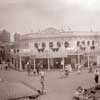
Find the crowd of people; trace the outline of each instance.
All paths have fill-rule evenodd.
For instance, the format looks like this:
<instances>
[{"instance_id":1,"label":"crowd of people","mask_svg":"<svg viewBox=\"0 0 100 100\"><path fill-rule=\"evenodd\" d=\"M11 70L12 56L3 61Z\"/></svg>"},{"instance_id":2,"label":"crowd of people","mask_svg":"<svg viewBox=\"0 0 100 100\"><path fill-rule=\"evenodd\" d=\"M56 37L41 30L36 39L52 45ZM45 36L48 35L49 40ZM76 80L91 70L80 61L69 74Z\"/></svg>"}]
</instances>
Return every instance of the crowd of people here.
<instances>
[{"instance_id":1,"label":"crowd of people","mask_svg":"<svg viewBox=\"0 0 100 100\"><path fill-rule=\"evenodd\" d=\"M41 93L44 93L44 73L43 64L40 62L39 62L36 67L36 70L32 69L34 75L39 75L40 77L41 89ZM31 71L31 67L30 62L29 60L26 64L27 72L28 72L28 76L30 76Z\"/></svg>"},{"instance_id":2,"label":"crowd of people","mask_svg":"<svg viewBox=\"0 0 100 100\"><path fill-rule=\"evenodd\" d=\"M44 76L45 78L43 63L39 62L36 66L35 70L31 68L31 62L29 61L28 60L25 66L25 67L27 70L28 75L29 77L32 71L33 75L39 75L40 77L41 88L41 92L44 93L44 89L45 85L44 83L46 82L44 82L45 80ZM92 66L92 64L89 68L89 72L88 70L89 73L94 73L94 81L97 85L99 82L99 72L96 68L95 72L93 68ZM73 70L71 64L66 64L65 63L63 71L65 76L68 77ZM10 61L8 60L6 61L4 61L0 62L0 67L1 69L5 69L6 71L10 68L11 64L10 66ZM80 95L84 92L83 91L82 89L78 89L75 94L76 98L80 96L78 95ZM81 74L81 69L82 71L81 66L80 64L79 64L77 64L77 73L80 74ZM61 63L61 65L60 69L62 69L63 67L63 63Z\"/></svg>"}]
</instances>

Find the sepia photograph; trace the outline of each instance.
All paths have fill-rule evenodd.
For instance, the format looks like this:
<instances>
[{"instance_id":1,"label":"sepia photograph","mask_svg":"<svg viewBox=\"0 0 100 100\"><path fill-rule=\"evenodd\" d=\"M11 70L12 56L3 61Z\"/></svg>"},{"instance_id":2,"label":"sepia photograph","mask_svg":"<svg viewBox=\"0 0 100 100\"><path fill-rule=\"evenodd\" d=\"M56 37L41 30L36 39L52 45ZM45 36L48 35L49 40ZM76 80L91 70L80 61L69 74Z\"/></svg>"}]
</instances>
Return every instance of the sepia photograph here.
<instances>
[{"instance_id":1,"label":"sepia photograph","mask_svg":"<svg viewBox=\"0 0 100 100\"><path fill-rule=\"evenodd\" d=\"M0 0L0 100L100 100L100 0Z\"/></svg>"}]
</instances>

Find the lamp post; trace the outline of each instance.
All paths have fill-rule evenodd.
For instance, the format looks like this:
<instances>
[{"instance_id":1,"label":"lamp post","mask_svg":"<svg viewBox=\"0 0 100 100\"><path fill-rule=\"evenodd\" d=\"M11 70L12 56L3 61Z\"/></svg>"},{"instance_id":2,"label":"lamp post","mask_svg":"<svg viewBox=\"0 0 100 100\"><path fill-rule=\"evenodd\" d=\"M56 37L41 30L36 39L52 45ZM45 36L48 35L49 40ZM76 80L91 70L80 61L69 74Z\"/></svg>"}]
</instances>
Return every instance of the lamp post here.
<instances>
[{"instance_id":1,"label":"lamp post","mask_svg":"<svg viewBox=\"0 0 100 100\"><path fill-rule=\"evenodd\" d=\"M48 70L50 70L50 54L49 50L47 50L48 58Z\"/></svg>"},{"instance_id":2,"label":"lamp post","mask_svg":"<svg viewBox=\"0 0 100 100\"><path fill-rule=\"evenodd\" d=\"M96 34L96 44L97 42L96 51L96 61L97 65L96 63L97 67L98 67L98 58L99 46L99 41L98 34Z\"/></svg>"},{"instance_id":3,"label":"lamp post","mask_svg":"<svg viewBox=\"0 0 100 100\"><path fill-rule=\"evenodd\" d=\"M36 69L36 55L34 54L35 55L30 55L31 62L32 60L34 65L33 70L35 73Z\"/></svg>"},{"instance_id":4,"label":"lamp post","mask_svg":"<svg viewBox=\"0 0 100 100\"><path fill-rule=\"evenodd\" d=\"M17 51L19 58L19 71L22 71L22 58L20 50L17 50Z\"/></svg>"},{"instance_id":5,"label":"lamp post","mask_svg":"<svg viewBox=\"0 0 100 100\"><path fill-rule=\"evenodd\" d=\"M88 63L87 61L88 65L88 69L90 66L89 62L90 64L90 60L89 51L90 47L88 47L87 50L87 57Z\"/></svg>"},{"instance_id":6,"label":"lamp post","mask_svg":"<svg viewBox=\"0 0 100 100\"><path fill-rule=\"evenodd\" d=\"M19 63L20 61L19 70L22 71L22 58L20 54L19 55L19 61L20 59Z\"/></svg>"},{"instance_id":7,"label":"lamp post","mask_svg":"<svg viewBox=\"0 0 100 100\"><path fill-rule=\"evenodd\" d=\"M80 62L80 57L79 50L79 46L77 49L77 58L78 56L77 62L79 63L77 63L79 66Z\"/></svg>"},{"instance_id":8,"label":"lamp post","mask_svg":"<svg viewBox=\"0 0 100 100\"><path fill-rule=\"evenodd\" d=\"M50 57L49 50L45 50L46 55L47 53L47 57L48 67L48 72L50 69Z\"/></svg>"}]
</instances>

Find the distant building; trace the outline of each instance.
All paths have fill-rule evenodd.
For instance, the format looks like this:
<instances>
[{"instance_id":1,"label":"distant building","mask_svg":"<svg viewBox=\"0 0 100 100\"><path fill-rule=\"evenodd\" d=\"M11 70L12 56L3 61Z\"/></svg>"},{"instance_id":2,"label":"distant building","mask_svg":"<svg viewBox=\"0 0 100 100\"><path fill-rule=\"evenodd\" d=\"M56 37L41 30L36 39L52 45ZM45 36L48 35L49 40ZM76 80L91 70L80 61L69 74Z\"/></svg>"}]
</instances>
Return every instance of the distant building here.
<instances>
[{"instance_id":1,"label":"distant building","mask_svg":"<svg viewBox=\"0 0 100 100\"><path fill-rule=\"evenodd\" d=\"M8 31L4 30L3 30L1 31L0 32L0 60L7 60L9 58L10 50L9 43L10 45L10 33Z\"/></svg>"},{"instance_id":2,"label":"distant building","mask_svg":"<svg viewBox=\"0 0 100 100\"><path fill-rule=\"evenodd\" d=\"M82 64L82 66L89 66L88 57L89 59L89 61L93 61L95 64L96 66L97 62L96 59L99 52L100 34L100 32L88 32L84 31L82 32L76 31L78 32L70 31L61 31L54 28L50 27L38 33L31 33L23 35L15 34L15 47L18 51L20 54L22 58L22 62L26 62L25 59L25 58L30 59L33 57L33 60L35 59L35 63L34 60L33 63L36 64L39 62L42 62L44 66L44 68L49 68L47 69L56 68L60 68L61 61L64 60L64 64L71 64L73 68L74 69L78 63ZM23 65L24 67L24 64Z\"/></svg>"}]
</instances>

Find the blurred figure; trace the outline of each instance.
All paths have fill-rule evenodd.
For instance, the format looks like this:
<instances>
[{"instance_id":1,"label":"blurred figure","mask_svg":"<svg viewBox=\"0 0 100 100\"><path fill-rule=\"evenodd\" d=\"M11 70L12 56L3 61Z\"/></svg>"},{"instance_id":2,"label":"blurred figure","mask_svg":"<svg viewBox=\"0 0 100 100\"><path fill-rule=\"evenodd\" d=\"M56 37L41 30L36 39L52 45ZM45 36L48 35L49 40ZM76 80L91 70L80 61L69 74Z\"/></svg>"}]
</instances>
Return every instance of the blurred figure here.
<instances>
[{"instance_id":1,"label":"blurred figure","mask_svg":"<svg viewBox=\"0 0 100 100\"><path fill-rule=\"evenodd\" d=\"M4 69L6 66L5 67L6 63L5 61L2 61L2 64L1 69Z\"/></svg>"},{"instance_id":2,"label":"blurred figure","mask_svg":"<svg viewBox=\"0 0 100 100\"><path fill-rule=\"evenodd\" d=\"M68 66L69 66L69 71L72 72L72 68L70 63Z\"/></svg>"},{"instance_id":3,"label":"blurred figure","mask_svg":"<svg viewBox=\"0 0 100 100\"><path fill-rule=\"evenodd\" d=\"M89 68L89 73L92 73L93 71L93 65L91 61Z\"/></svg>"},{"instance_id":4,"label":"blurred figure","mask_svg":"<svg viewBox=\"0 0 100 100\"><path fill-rule=\"evenodd\" d=\"M67 64L65 66L65 75L68 76L69 74L69 68Z\"/></svg>"},{"instance_id":5,"label":"blurred figure","mask_svg":"<svg viewBox=\"0 0 100 100\"><path fill-rule=\"evenodd\" d=\"M10 69L10 61L9 57L6 61L5 69L7 70Z\"/></svg>"},{"instance_id":6,"label":"blurred figure","mask_svg":"<svg viewBox=\"0 0 100 100\"><path fill-rule=\"evenodd\" d=\"M44 72L42 68L40 72L41 80L41 84L42 88L41 86L41 92L44 93Z\"/></svg>"},{"instance_id":7,"label":"blurred figure","mask_svg":"<svg viewBox=\"0 0 100 100\"><path fill-rule=\"evenodd\" d=\"M81 65L79 64L77 65L78 69L78 74L82 73L81 72Z\"/></svg>"},{"instance_id":8,"label":"blurred figure","mask_svg":"<svg viewBox=\"0 0 100 100\"><path fill-rule=\"evenodd\" d=\"M5 69L7 72L8 68L8 64L9 63L5 62Z\"/></svg>"},{"instance_id":9,"label":"blurred figure","mask_svg":"<svg viewBox=\"0 0 100 100\"><path fill-rule=\"evenodd\" d=\"M94 79L96 84L98 84L99 78L99 71L97 69L95 72Z\"/></svg>"}]
</instances>

